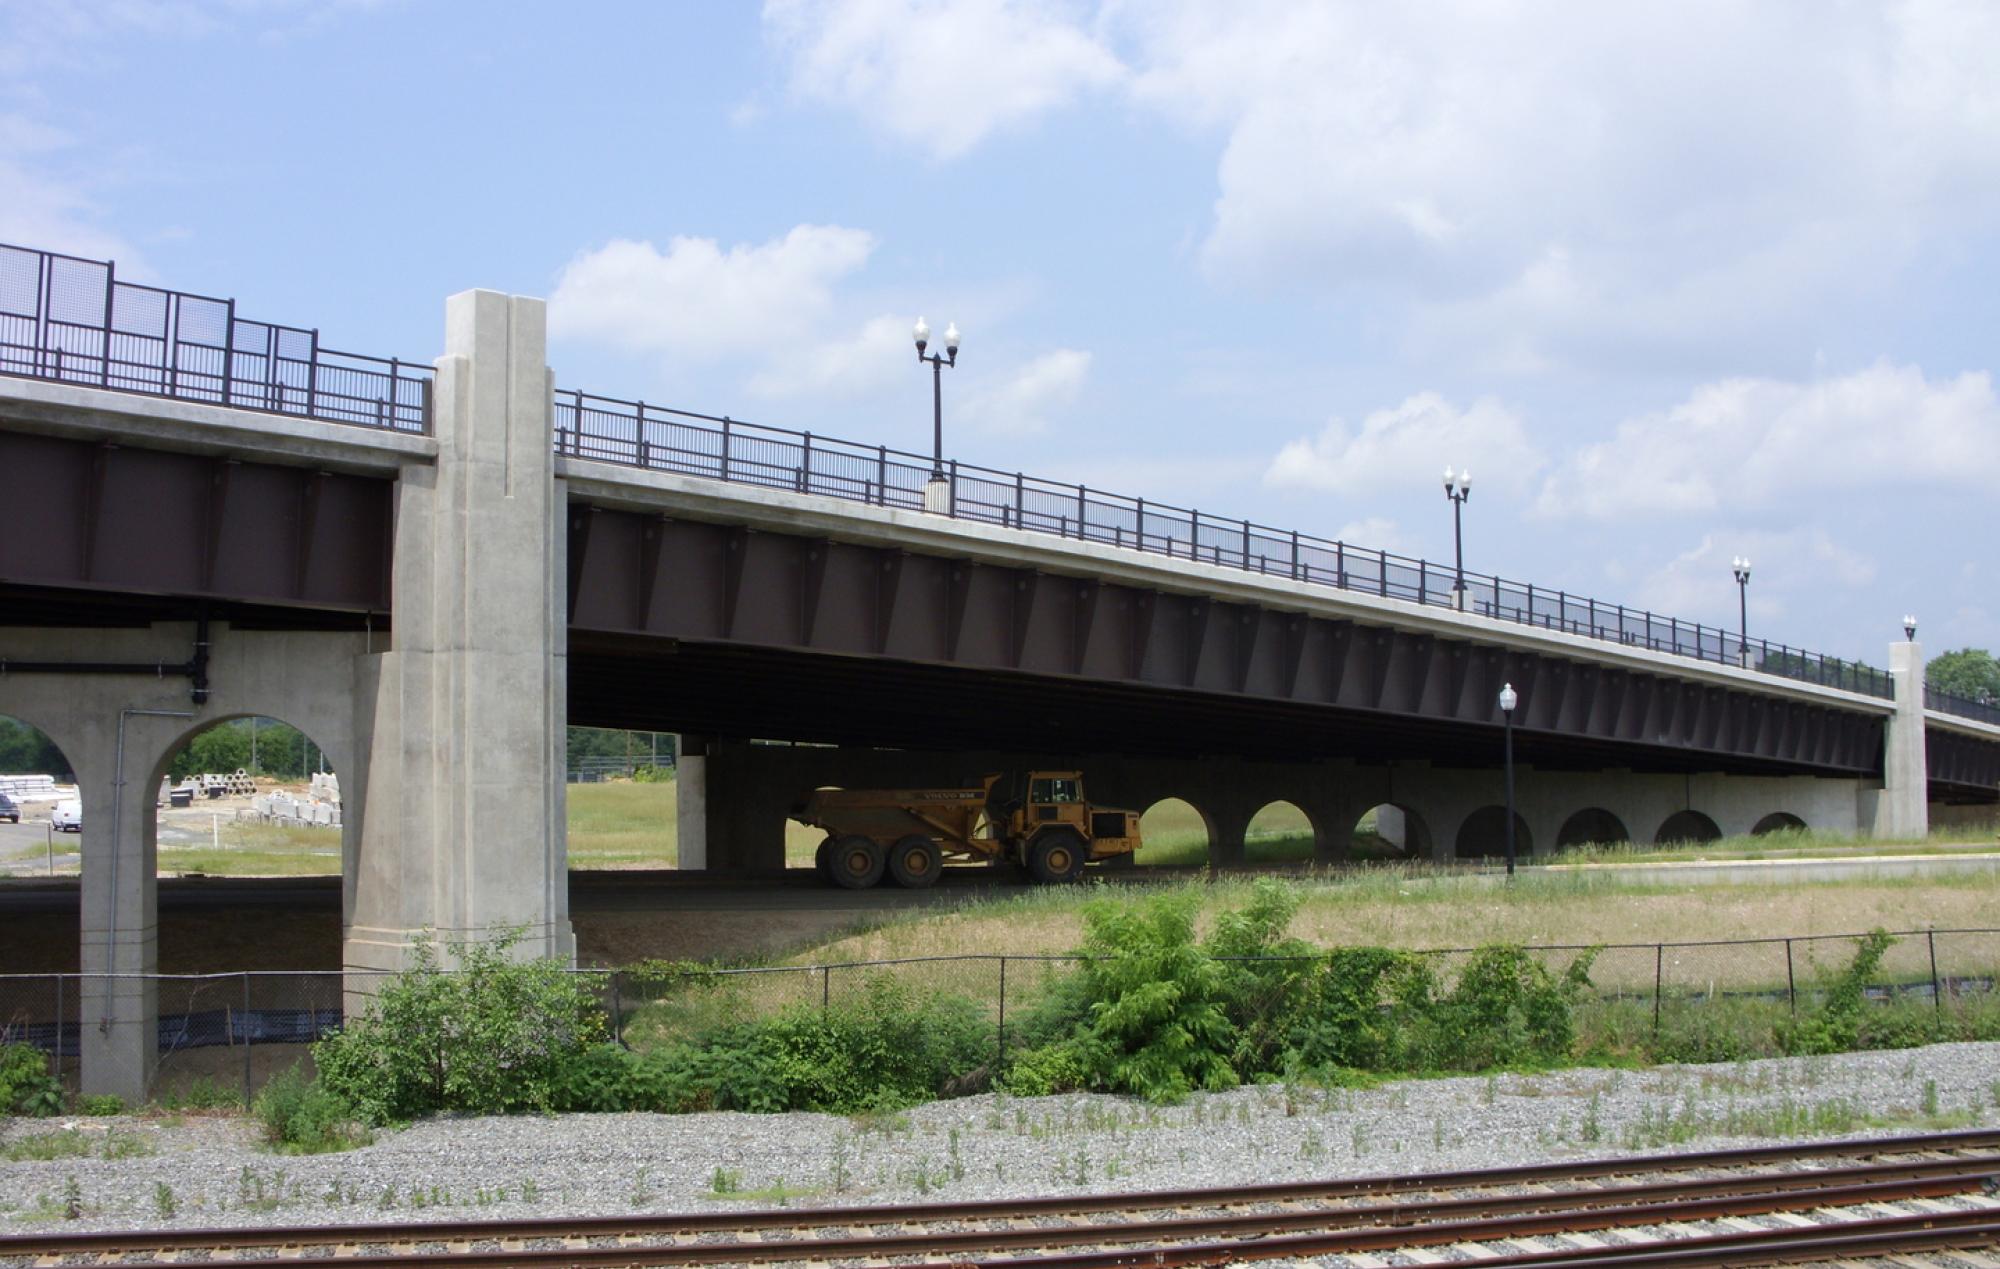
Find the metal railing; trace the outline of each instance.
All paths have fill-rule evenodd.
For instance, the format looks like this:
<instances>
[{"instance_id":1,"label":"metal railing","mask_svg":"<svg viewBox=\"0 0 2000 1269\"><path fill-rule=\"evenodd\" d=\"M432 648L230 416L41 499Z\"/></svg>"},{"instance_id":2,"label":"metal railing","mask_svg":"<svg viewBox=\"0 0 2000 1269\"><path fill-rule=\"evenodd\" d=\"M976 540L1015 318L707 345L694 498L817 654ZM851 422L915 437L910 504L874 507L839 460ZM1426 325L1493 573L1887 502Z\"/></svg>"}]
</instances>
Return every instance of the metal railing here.
<instances>
[{"instance_id":1,"label":"metal railing","mask_svg":"<svg viewBox=\"0 0 2000 1269\"><path fill-rule=\"evenodd\" d=\"M947 460L948 516L1445 608L1460 607L1481 617L1763 672L1886 699L1894 698L1891 678L1883 670L1763 640L1744 641L1731 631L1468 570L1463 601L1455 595L1455 572L1449 566L1140 498ZM555 446L564 455L909 510L921 510L933 466L926 456L562 388L555 396Z\"/></svg>"},{"instance_id":2,"label":"metal railing","mask_svg":"<svg viewBox=\"0 0 2000 1269\"><path fill-rule=\"evenodd\" d=\"M1925 688L1925 705L1929 709L2000 726L2000 704L1985 702L1943 691L1927 684Z\"/></svg>"},{"instance_id":3,"label":"metal railing","mask_svg":"<svg viewBox=\"0 0 2000 1269\"><path fill-rule=\"evenodd\" d=\"M433 371L429 365L342 352L321 346L318 331L240 318L233 300L155 288L117 279L113 263L0 244L0 374L414 433L429 431Z\"/></svg>"}]
</instances>

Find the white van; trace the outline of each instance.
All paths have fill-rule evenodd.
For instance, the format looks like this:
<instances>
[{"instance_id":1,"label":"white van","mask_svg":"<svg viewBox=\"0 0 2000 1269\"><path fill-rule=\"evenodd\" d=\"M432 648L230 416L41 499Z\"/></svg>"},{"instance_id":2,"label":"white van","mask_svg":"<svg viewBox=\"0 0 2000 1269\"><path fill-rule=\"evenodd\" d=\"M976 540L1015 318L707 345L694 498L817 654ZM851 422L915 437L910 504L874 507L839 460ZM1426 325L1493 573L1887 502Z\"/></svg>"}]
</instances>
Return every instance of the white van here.
<instances>
[{"instance_id":1,"label":"white van","mask_svg":"<svg viewBox=\"0 0 2000 1269\"><path fill-rule=\"evenodd\" d=\"M81 804L79 799L66 799L58 802L51 814L51 822L57 831L81 833Z\"/></svg>"}]
</instances>

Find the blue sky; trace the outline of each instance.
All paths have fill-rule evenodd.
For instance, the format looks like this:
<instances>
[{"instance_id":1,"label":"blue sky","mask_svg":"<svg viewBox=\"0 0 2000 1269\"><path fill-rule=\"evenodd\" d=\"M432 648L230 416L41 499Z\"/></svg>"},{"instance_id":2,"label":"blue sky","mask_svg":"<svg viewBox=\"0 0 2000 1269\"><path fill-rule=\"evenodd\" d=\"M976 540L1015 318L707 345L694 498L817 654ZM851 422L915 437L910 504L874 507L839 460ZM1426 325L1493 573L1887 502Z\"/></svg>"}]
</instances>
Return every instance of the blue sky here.
<instances>
[{"instance_id":1,"label":"blue sky","mask_svg":"<svg viewBox=\"0 0 2000 1269\"><path fill-rule=\"evenodd\" d=\"M1753 558L1752 633L1879 663L1908 611L1929 648L2000 645L1992 524L2000 425L1992 381L2000 280L2000 7L1987 3L1381 4L775 0L768 4L533 4L338 0L0 0L0 240L103 256L162 285L238 297L248 314L319 328L328 344L381 355L435 356L445 295L475 285L551 297L552 358L562 385L919 450L928 448L929 388L907 345L916 314L965 328L965 354L946 384L947 449L953 455L1448 561L1452 542L1441 468L1471 467L1467 566L1711 623L1734 625L1733 555Z\"/></svg>"}]
</instances>

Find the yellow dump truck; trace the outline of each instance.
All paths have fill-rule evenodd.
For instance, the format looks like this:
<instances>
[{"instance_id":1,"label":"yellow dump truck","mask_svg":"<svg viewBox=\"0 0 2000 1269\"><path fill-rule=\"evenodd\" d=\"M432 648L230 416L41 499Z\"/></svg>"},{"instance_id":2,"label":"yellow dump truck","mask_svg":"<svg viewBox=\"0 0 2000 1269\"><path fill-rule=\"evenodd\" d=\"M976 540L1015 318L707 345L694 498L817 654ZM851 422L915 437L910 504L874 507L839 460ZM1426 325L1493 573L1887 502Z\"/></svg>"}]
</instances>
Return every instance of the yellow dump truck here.
<instances>
[{"instance_id":1,"label":"yellow dump truck","mask_svg":"<svg viewBox=\"0 0 2000 1269\"><path fill-rule=\"evenodd\" d=\"M976 861L1009 860L1024 866L1037 881L1060 882L1078 878L1086 861L1132 853L1141 843L1138 812L1095 806L1086 800L1080 772L1035 771L1016 778L988 774L978 787L939 789L819 789L793 810L793 819L828 832L815 855L820 874L845 888L873 887L887 874L907 888L925 888L936 882L946 859Z\"/></svg>"}]
</instances>

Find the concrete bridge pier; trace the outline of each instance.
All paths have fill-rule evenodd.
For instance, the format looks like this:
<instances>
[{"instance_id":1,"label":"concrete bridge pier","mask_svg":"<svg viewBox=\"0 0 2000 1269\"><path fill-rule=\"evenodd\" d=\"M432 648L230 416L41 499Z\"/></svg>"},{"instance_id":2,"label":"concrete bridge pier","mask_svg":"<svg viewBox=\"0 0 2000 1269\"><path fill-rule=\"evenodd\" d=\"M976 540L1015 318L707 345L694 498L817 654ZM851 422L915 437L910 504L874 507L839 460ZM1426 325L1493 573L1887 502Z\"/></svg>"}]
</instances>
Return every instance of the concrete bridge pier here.
<instances>
[{"instance_id":1,"label":"concrete bridge pier","mask_svg":"<svg viewBox=\"0 0 2000 1269\"><path fill-rule=\"evenodd\" d=\"M407 965L412 941L433 936L442 943L482 941L517 932L516 956L574 959L574 936L568 919L564 759L567 696L566 490L553 471L552 393L542 300L471 290L449 298L446 315L446 354L437 361L434 417L437 463L408 462L397 479L392 645L362 666L361 702L371 754L373 810L364 824L344 945L350 1004L381 974Z\"/></svg>"}]
</instances>

